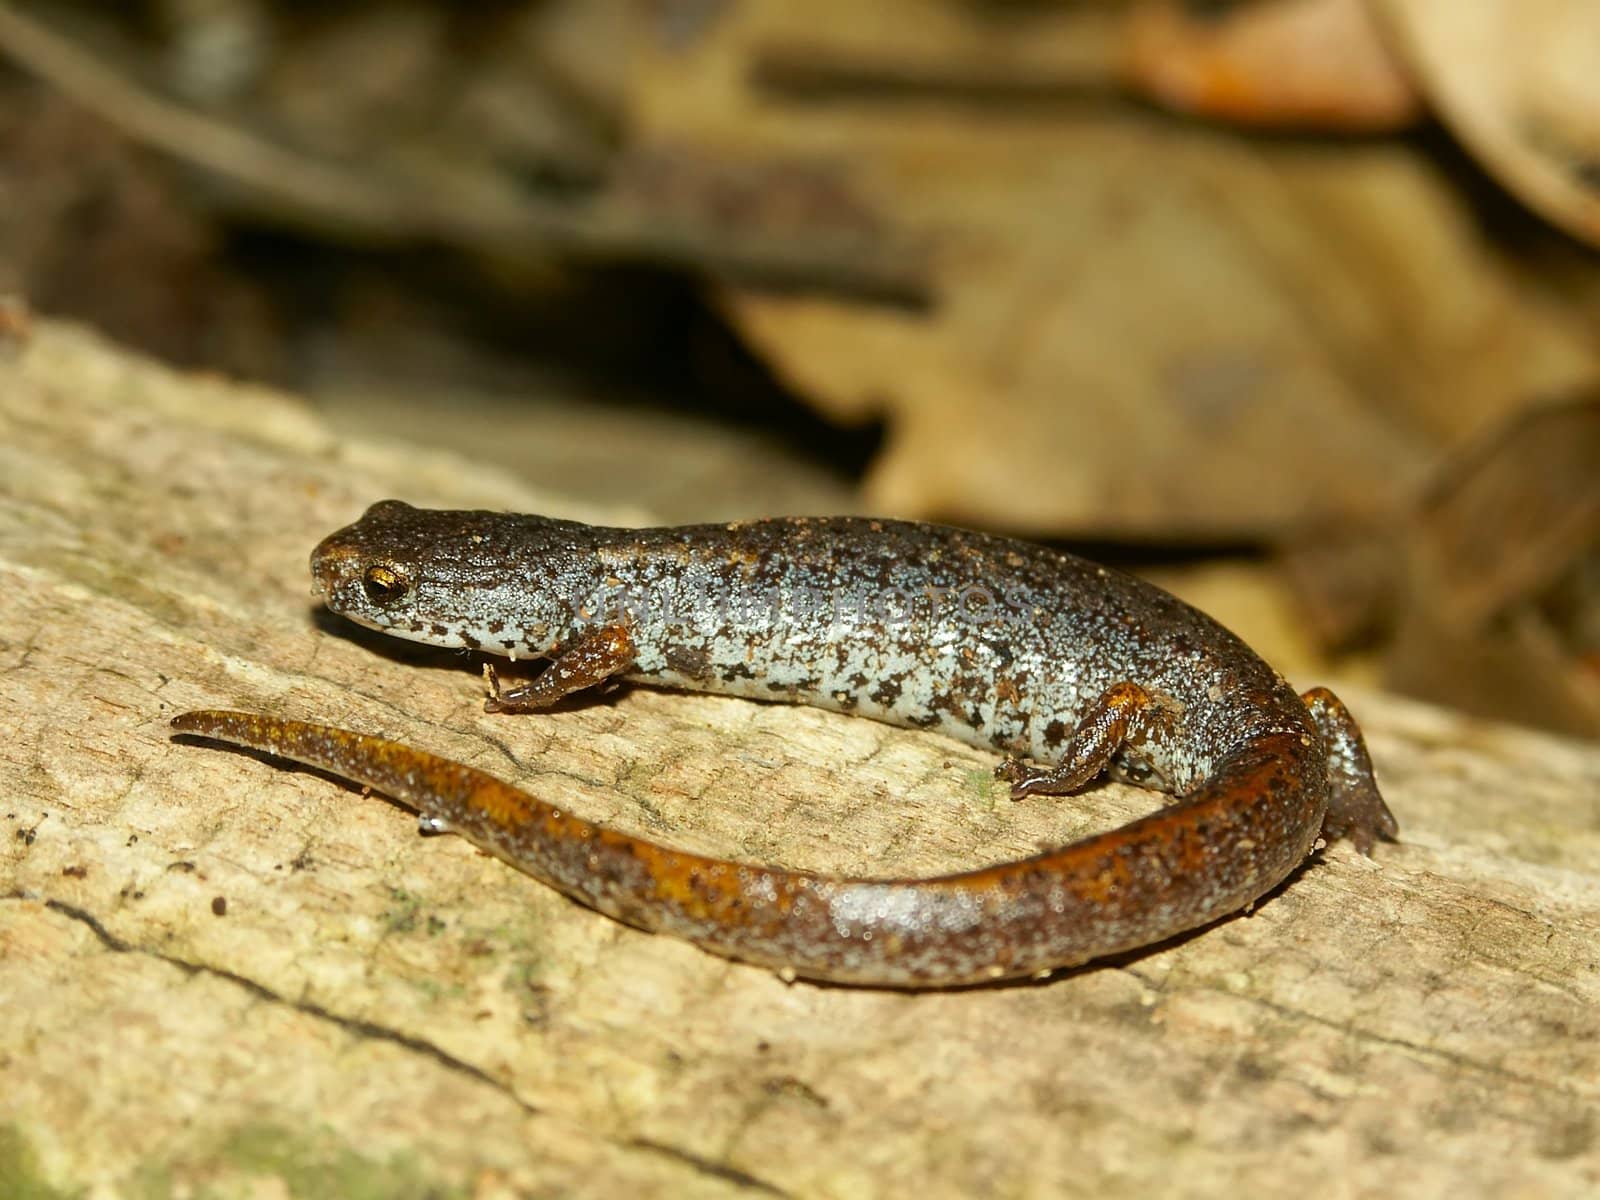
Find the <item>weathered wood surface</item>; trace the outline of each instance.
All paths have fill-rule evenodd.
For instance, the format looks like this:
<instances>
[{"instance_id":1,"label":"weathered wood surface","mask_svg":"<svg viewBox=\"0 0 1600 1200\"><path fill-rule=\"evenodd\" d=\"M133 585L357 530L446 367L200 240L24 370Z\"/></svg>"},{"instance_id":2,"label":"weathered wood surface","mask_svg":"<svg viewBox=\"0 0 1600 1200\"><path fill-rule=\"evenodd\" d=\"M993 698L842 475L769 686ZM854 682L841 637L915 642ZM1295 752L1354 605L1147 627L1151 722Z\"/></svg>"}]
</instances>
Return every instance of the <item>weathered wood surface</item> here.
<instances>
[{"instance_id":1,"label":"weathered wood surface","mask_svg":"<svg viewBox=\"0 0 1600 1200\"><path fill-rule=\"evenodd\" d=\"M1147 809L1149 796L1108 787L1074 801L1012 804L986 780L990 758L933 737L804 710L644 691L538 718L486 717L469 660L389 647L315 614L304 562L313 540L378 498L582 512L460 458L339 441L293 400L131 361L87 336L43 322L0 348L0 1193L52 1187L67 1195L798 1195L1576 1195L1600 1185L1600 750L1353 693L1406 840L1366 861L1340 845L1254 912L1171 945L1041 983L920 996L800 985L614 925L453 839L422 840L398 807L310 774L168 739L166 719L190 706L229 705L350 724L465 759L601 820L698 849L827 869L922 873L1016 855Z\"/></svg>"}]
</instances>

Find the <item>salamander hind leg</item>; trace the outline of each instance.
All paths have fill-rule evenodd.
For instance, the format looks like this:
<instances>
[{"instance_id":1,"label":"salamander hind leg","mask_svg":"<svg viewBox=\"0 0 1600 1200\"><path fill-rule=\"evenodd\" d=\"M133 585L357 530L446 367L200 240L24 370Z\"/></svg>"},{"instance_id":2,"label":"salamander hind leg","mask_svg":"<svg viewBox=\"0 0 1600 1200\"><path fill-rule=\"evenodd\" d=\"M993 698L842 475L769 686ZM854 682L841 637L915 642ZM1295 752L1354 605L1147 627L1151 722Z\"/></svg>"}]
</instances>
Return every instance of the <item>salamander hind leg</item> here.
<instances>
[{"instance_id":1,"label":"salamander hind leg","mask_svg":"<svg viewBox=\"0 0 1600 1200\"><path fill-rule=\"evenodd\" d=\"M1326 747L1329 800L1322 833L1329 842L1346 836L1362 854L1370 854L1376 839L1396 840L1399 826L1378 790L1369 753L1358 725L1340 700L1327 688L1315 688L1301 695Z\"/></svg>"},{"instance_id":2,"label":"salamander hind leg","mask_svg":"<svg viewBox=\"0 0 1600 1200\"><path fill-rule=\"evenodd\" d=\"M1033 794L1061 795L1079 790L1103 773L1126 744L1138 740L1156 714L1166 715L1167 707L1138 684L1123 682L1111 686L1093 703L1073 731L1062 760L1052 768L1031 767L1012 757L996 767L995 777L1009 781L1013 800Z\"/></svg>"},{"instance_id":3,"label":"salamander hind leg","mask_svg":"<svg viewBox=\"0 0 1600 1200\"><path fill-rule=\"evenodd\" d=\"M572 693L591 687L632 668L636 654L633 638L624 625L607 625L591 630L562 650L539 675L529 682L502 693L492 666L485 664L485 678L490 690L484 706L489 713L520 713L546 708Z\"/></svg>"}]
</instances>

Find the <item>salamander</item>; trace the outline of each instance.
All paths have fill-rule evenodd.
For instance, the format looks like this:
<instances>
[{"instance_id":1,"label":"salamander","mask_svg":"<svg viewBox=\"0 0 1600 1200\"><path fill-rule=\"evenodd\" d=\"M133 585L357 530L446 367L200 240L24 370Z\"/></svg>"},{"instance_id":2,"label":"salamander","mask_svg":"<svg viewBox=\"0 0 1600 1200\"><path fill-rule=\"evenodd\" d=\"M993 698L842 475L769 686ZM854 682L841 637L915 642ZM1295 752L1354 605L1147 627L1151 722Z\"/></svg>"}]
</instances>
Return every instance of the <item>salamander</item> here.
<instances>
[{"instance_id":1,"label":"salamander","mask_svg":"<svg viewBox=\"0 0 1600 1200\"><path fill-rule=\"evenodd\" d=\"M783 518L667 528L608 528L525 514L421 510L391 499L320 542L310 560L316 587L330 609L364 626L432 645L549 661L530 682L504 691L489 667L489 712L528 713L613 679L808 704L947 735L1005 755L996 770L1015 798L1075 792L1103 775L1169 793L1175 801L1128 825L1023 859L932 878L846 878L691 854L587 822L474 769L395 743L332 727L246 713L201 710L175 718L174 729L268 751L369 785L419 812L425 830L450 830L584 904L626 924L683 938L709 951L805 979L891 987L943 987L1040 974L1162 941L1253 905L1328 840L1347 837L1361 853L1397 834L1357 724L1329 690L1301 694L1221 624L1150 584L1052 548L946 526L864 518Z\"/></svg>"}]
</instances>

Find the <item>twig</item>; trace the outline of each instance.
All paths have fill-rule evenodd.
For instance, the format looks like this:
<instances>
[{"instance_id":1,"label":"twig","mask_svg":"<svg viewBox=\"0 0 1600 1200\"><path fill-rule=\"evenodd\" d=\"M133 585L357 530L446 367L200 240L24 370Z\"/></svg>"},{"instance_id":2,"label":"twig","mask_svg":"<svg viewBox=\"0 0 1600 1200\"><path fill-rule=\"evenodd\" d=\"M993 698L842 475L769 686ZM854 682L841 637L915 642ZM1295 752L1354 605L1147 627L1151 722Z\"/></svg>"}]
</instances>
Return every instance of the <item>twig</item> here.
<instances>
[{"instance_id":1,"label":"twig","mask_svg":"<svg viewBox=\"0 0 1600 1200\"><path fill-rule=\"evenodd\" d=\"M731 282L788 289L827 290L892 304L919 307L930 303L929 285L915 256L882 236L863 238L857 230L820 227L804 231L732 227L714 214L667 216L601 189L587 200L571 204L537 200L501 189L427 186L343 168L287 148L148 91L10 4L0 1L0 52L133 138L241 186L281 217L382 242L431 239L480 251L557 253L579 258L642 261L704 273Z\"/></svg>"}]
</instances>

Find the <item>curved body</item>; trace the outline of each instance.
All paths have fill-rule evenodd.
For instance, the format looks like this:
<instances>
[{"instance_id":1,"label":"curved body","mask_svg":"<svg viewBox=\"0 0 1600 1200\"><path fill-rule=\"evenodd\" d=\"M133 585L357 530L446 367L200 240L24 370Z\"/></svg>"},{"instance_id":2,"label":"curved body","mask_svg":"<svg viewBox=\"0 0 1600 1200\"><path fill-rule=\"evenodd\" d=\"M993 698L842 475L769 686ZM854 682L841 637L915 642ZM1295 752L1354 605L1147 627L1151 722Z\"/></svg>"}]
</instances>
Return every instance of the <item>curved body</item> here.
<instances>
[{"instance_id":1,"label":"curved body","mask_svg":"<svg viewBox=\"0 0 1600 1200\"><path fill-rule=\"evenodd\" d=\"M1376 790L1358 730L1329 692L1297 696L1281 677L1216 622L1150 585L1058 551L977 533L912 523L847 518L795 519L649 530L608 529L515 514L433 512L385 501L317 547L312 570L331 608L361 623L423 642L554 661L530 687L490 699L491 709L533 709L611 676L766 699L803 702L924 729L1057 765L1048 771L1005 765L1018 793L1071 790L1103 771L1175 794L1179 803L1121 828L1028 859L934 879L845 879L702 858L589 825L466 767L345 731L230 713L186 714L178 728L264 748L368 783L590 906L631 924L684 937L712 951L809 978L897 986L941 986L1031 974L1152 943L1238 910L1276 885L1307 857L1319 836L1349 834L1363 850L1395 826Z\"/></svg>"}]
</instances>

